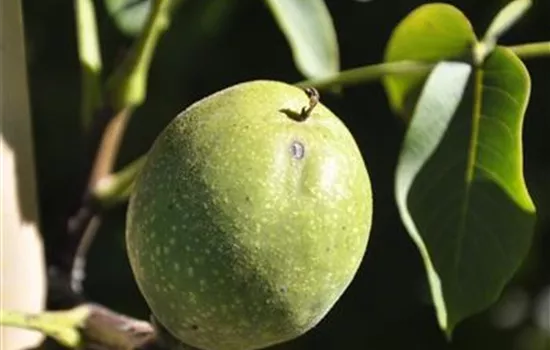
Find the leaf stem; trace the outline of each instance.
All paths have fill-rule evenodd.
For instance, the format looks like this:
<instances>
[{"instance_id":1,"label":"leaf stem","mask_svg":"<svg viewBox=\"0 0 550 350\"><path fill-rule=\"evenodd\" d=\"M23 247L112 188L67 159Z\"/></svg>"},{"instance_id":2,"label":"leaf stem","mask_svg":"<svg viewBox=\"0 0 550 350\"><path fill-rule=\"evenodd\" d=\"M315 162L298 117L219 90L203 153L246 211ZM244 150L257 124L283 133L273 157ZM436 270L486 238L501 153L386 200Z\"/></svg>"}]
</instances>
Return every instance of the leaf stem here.
<instances>
[{"instance_id":1,"label":"leaf stem","mask_svg":"<svg viewBox=\"0 0 550 350\"><path fill-rule=\"evenodd\" d=\"M296 83L295 85L302 88L309 87L313 87L319 89L328 89L345 85L350 86L375 81L387 75L397 75L424 72L428 72L433 66L433 64L411 61L396 61L398 62L380 63L342 71L335 75L327 78L315 79L307 80Z\"/></svg>"},{"instance_id":2,"label":"leaf stem","mask_svg":"<svg viewBox=\"0 0 550 350\"><path fill-rule=\"evenodd\" d=\"M93 195L101 204L104 208L120 202L126 199L130 195L135 179L145 164L146 159L146 155L143 155L126 166L118 172L106 176L99 181L93 190Z\"/></svg>"},{"instance_id":3,"label":"leaf stem","mask_svg":"<svg viewBox=\"0 0 550 350\"><path fill-rule=\"evenodd\" d=\"M510 49L518 56L523 59L528 58L534 58L546 56L550 56L550 40L545 42L538 42L522 44L511 46L506 46Z\"/></svg>"},{"instance_id":4,"label":"leaf stem","mask_svg":"<svg viewBox=\"0 0 550 350\"><path fill-rule=\"evenodd\" d=\"M136 43L117 70L114 73L108 83L108 91L110 92L111 104L115 109L120 109L131 106L136 106L140 104L144 101L146 93L148 72L154 52L160 37L168 28L170 21L170 11L173 1L171 0L154 0L150 16L142 33Z\"/></svg>"},{"instance_id":5,"label":"leaf stem","mask_svg":"<svg viewBox=\"0 0 550 350\"><path fill-rule=\"evenodd\" d=\"M77 26L78 53L81 66L82 81L81 90L82 95L81 112L81 119L85 128L89 127L94 114L100 107L102 103L100 75L102 70L102 64L97 30L95 8L92 0L77 0L75 4L75 14Z\"/></svg>"}]
</instances>

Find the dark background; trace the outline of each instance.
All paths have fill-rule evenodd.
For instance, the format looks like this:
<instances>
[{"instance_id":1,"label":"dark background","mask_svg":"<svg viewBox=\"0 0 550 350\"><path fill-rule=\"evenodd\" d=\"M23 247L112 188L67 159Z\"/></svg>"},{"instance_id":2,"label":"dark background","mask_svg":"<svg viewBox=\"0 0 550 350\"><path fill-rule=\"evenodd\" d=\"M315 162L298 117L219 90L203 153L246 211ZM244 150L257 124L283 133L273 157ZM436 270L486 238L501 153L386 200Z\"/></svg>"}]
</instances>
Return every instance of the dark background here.
<instances>
[{"instance_id":1,"label":"dark background","mask_svg":"<svg viewBox=\"0 0 550 350\"><path fill-rule=\"evenodd\" d=\"M323 94L323 101L347 124L360 146L369 168L375 197L374 222L368 252L354 281L339 302L319 325L303 337L277 347L283 349L510 349L532 350L550 349L550 333L545 340L533 322L534 299L550 285L550 173L550 56L525 62L532 78L532 93L524 125L525 168L528 185L539 212L539 223L532 251L523 267L504 294L512 297L507 309L496 306L463 322L456 330L452 344L447 343L438 327L429 298L422 262L416 249L400 222L393 195L393 173L404 130L404 123L390 112L382 85L376 82L345 89L340 97ZM264 2L251 0L217 1L188 0L177 12L169 31L162 37L151 67L147 100L131 120L117 164L117 168L145 152L161 129L180 111L199 98L238 82L261 78L295 82L304 79L295 67L286 41ZM41 214L41 228L46 240L48 258L53 261L60 252L67 219L79 207L98 137L85 133L80 120L80 69L77 57L73 1L61 0L25 1L24 8ZM406 0L381 1L327 0L338 34L342 70L380 62L387 42L395 25L412 10L425 2ZM130 315L146 319L148 311L132 279L125 252L124 237L125 205L107 213L91 252L85 290L88 298ZM550 40L550 0L538 0L524 19L502 38L503 45ZM104 66L107 73L118 63L132 39L122 34L108 15L102 1L96 1ZM466 13L480 37L494 15L506 2L464 0L450 2ZM525 315L513 323L509 317L494 317L506 310L524 311ZM504 328L497 326L507 319L512 326Z\"/></svg>"}]
</instances>

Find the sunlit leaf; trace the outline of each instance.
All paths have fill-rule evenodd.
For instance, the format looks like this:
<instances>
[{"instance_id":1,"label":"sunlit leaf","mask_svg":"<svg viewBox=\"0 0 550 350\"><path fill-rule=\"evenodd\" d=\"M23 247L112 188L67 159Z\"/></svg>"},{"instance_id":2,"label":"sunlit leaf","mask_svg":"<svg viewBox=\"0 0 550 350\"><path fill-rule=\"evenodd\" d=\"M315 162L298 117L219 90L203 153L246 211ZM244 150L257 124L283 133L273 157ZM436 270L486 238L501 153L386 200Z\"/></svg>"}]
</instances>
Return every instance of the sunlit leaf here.
<instances>
[{"instance_id":1,"label":"sunlit leaf","mask_svg":"<svg viewBox=\"0 0 550 350\"><path fill-rule=\"evenodd\" d=\"M463 63L441 63L436 66L423 88L407 132L397 167L395 188L398 207L405 226L419 249L424 261L440 326L450 336L456 325L466 318L487 308L498 299L505 285L512 277L526 256L532 239L535 220L535 209L523 178L522 141L522 124L530 92L530 78L522 62L508 49L497 47L488 57L482 68L472 71Z\"/></svg>"},{"instance_id":2,"label":"sunlit leaf","mask_svg":"<svg viewBox=\"0 0 550 350\"><path fill-rule=\"evenodd\" d=\"M338 72L340 68L338 43L336 33L329 10L323 0L296 1L292 0L266 0L266 1L291 48L295 64L304 76L311 79L327 77Z\"/></svg>"},{"instance_id":3,"label":"sunlit leaf","mask_svg":"<svg viewBox=\"0 0 550 350\"><path fill-rule=\"evenodd\" d=\"M442 60L458 59L468 54L476 40L475 34L468 20L461 11L451 5L439 3L433 3L420 6L403 19L394 30L387 45L385 53L385 62L391 62L405 60L437 63ZM383 80L391 107L397 114L405 114L409 112L414 104L422 84L428 76L425 72L406 75L388 75Z\"/></svg>"}]
</instances>

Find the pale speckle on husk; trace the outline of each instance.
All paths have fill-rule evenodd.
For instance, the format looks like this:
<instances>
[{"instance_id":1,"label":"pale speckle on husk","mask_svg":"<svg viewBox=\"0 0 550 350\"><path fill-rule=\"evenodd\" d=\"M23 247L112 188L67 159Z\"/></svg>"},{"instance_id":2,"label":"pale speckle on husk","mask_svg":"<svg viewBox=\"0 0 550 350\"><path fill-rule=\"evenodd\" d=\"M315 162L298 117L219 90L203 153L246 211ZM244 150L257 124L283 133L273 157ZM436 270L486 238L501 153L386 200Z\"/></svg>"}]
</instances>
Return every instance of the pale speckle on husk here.
<instances>
[{"instance_id":1,"label":"pale speckle on husk","mask_svg":"<svg viewBox=\"0 0 550 350\"><path fill-rule=\"evenodd\" d=\"M298 122L288 117L282 110L299 111L309 103L306 94L296 87L274 81L254 81L228 88L196 103L176 117L155 141L130 201L127 223L127 245L130 261L139 287L155 316L169 332L186 344L206 350L251 350L265 347L297 337L315 326L327 313L350 283L359 266L367 245L371 225L372 197L368 173L355 141L343 123L320 103L316 106L308 119Z\"/></svg>"}]
</instances>

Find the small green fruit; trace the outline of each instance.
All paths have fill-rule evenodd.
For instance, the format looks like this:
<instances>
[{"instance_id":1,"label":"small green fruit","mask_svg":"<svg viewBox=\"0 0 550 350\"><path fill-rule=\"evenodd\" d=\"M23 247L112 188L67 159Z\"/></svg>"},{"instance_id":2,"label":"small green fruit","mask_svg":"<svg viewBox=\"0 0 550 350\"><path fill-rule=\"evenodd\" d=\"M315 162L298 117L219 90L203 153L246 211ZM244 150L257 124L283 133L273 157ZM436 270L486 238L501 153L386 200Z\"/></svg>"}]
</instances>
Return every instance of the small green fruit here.
<instances>
[{"instance_id":1,"label":"small green fruit","mask_svg":"<svg viewBox=\"0 0 550 350\"><path fill-rule=\"evenodd\" d=\"M158 137L149 153L147 161L135 185L128 209L126 238L130 263L140 290L158 321L176 338L186 344L205 350L246 350L262 348L292 339L313 328L329 311L351 282L365 253L371 227L372 197L369 176L357 145L346 127L331 111L316 101L316 95L284 83L272 81L252 81L230 87L198 101L175 118Z\"/></svg>"}]
</instances>

